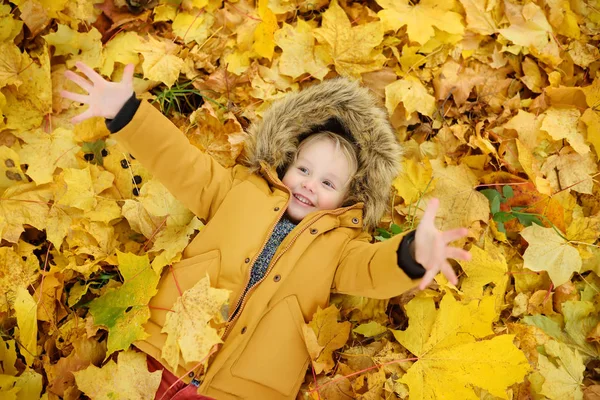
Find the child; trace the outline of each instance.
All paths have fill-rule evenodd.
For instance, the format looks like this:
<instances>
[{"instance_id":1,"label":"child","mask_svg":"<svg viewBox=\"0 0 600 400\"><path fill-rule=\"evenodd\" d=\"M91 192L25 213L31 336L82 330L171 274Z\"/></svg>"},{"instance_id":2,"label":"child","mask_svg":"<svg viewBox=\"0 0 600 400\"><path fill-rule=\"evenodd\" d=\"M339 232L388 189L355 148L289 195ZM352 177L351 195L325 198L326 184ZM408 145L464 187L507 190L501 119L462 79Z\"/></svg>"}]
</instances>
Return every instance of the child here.
<instances>
[{"instance_id":1,"label":"child","mask_svg":"<svg viewBox=\"0 0 600 400\"><path fill-rule=\"evenodd\" d=\"M466 228L440 232L434 226L438 200L430 201L418 229L373 245L368 230L374 227L388 206L391 183L398 172L400 147L383 111L377 107L367 90L344 78L329 80L288 96L272 105L260 123L250 128L245 164L227 169L189 143L186 137L165 117L147 102L141 102L132 95L133 65L127 65L121 83L108 82L86 65L77 63L89 81L69 70L65 75L87 91L89 96L62 91L64 97L89 105L89 109L72 120L77 123L93 116L103 116L118 141L198 217L208 222L185 250L181 261L165 271L152 302L151 317L145 328L151 337L134 345L149 355L149 364L160 367L162 348L166 338L161 332L166 314L181 293L190 288L208 273L212 286L231 290L230 313L223 343L203 376L193 370L187 375L177 398L194 398L197 384L201 394L217 399L295 399L311 359L303 341L301 325L311 319L318 306L326 308L331 291L381 299L396 296L409 289L422 277L419 287L423 290L440 270L454 284L458 280L446 258L470 259L469 252L447 244L466 235ZM163 381L186 374L195 365L182 362L176 371L163 371Z\"/></svg>"}]
</instances>

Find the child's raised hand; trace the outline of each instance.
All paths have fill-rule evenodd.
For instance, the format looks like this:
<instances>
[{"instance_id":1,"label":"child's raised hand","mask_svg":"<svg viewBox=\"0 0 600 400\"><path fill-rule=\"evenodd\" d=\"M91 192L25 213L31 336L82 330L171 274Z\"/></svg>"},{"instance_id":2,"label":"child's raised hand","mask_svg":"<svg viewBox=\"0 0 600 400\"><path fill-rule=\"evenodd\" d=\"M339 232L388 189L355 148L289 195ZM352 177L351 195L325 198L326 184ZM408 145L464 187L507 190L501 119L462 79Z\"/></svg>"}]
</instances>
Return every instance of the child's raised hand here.
<instances>
[{"instance_id":1,"label":"child's raised hand","mask_svg":"<svg viewBox=\"0 0 600 400\"><path fill-rule=\"evenodd\" d=\"M455 247L448 246L449 243L467 235L468 231L465 227L442 232L435 227L434 222L437 210L439 206L439 199L434 198L430 200L425 211L422 219L417 228L414 243L414 258L419 263L427 270L419 285L420 290L425 289L432 281L439 271L442 271L445 276L452 284L456 285L458 281L457 277L447 259L452 258L470 261L471 256L468 251Z\"/></svg>"},{"instance_id":2,"label":"child's raised hand","mask_svg":"<svg viewBox=\"0 0 600 400\"><path fill-rule=\"evenodd\" d=\"M89 94L87 95L79 94L63 90L59 93L64 97L80 103L88 104L89 108L84 112L70 120L75 124L96 116L112 119L115 117L122 107L133 94L133 78L134 64L129 64L124 68L123 77L120 82L111 82L104 79L90 67L81 62L77 62L76 66L89 80L89 81L74 72L69 70L65 71L65 77L74 82Z\"/></svg>"}]
</instances>

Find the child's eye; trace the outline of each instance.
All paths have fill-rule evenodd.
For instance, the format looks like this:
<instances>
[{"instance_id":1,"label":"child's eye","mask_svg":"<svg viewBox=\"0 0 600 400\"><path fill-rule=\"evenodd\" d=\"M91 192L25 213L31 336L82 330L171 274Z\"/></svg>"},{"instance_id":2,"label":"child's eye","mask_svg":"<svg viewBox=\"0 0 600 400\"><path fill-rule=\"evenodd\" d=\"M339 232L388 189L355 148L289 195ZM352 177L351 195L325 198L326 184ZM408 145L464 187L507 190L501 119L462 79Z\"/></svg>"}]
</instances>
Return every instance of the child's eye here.
<instances>
[{"instance_id":1,"label":"child's eye","mask_svg":"<svg viewBox=\"0 0 600 400\"><path fill-rule=\"evenodd\" d=\"M329 181L325 181L322 183L329 187L335 189L334 184Z\"/></svg>"},{"instance_id":2,"label":"child's eye","mask_svg":"<svg viewBox=\"0 0 600 400\"><path fill-rule=\"evenodd\" d=\"M303 167L298 167L298 171L299 170L303 173L307 173L308 169L307 171L307 168Z\"/></svg>"}]
</instances>

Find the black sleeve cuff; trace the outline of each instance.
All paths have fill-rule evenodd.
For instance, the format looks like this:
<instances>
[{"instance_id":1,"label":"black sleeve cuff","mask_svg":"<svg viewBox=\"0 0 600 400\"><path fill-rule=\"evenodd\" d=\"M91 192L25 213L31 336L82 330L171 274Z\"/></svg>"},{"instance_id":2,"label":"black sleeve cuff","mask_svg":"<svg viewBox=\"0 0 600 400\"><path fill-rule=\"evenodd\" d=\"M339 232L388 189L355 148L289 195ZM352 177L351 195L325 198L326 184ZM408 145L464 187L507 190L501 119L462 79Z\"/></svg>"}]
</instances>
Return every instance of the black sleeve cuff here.
<instances>
[{"instance_id":1,"label":"black sleeve cuff","mask_svg":"<svg viewBox=\"0 0 600 400\"><path fill-rule=\"evenodd\" d=\"M141 103L141 100L137 99L134 92L132 95L118 112L114 119L106 119L105 123L110 132L114 133L120 130L126 126L133 118L138 108Z\"/></svg>"},{"instance_id":2,"label":"black sleeve cuff","mask_svg":"<svg viewBox=\"0 0 600 400\"><path fill-rule=\"evenodd\" d=\"M426 271L424 267L420 264L414 260L410 253L410 243L414 240L416 231L413 231L404 236L397 250L397 261L398 265L411 279L415 279L423 277Z\"/></svg>"}]
</instances>

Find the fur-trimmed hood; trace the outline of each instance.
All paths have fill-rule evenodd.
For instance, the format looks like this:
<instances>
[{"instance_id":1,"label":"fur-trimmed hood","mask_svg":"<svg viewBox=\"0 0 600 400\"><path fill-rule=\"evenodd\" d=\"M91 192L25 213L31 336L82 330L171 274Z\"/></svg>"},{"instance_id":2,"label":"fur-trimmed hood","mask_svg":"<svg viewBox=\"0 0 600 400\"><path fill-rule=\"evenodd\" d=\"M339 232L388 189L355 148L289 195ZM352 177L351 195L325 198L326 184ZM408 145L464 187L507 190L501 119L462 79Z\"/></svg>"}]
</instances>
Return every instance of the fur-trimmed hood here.
<instances>
[{"instance_id":1,"label":"fur-trimmed hood","mask_svg":"<svg viewBox=\"0 0 600 400\"><path fill-rule=\"evenodd\" d=\"M259 171L263 162L275 168L281 178L293 159L300 141L313 133L326 130L341 134L357 147L358 170L350 185L350 196L345 205L364 202L364 224L367 229L375 227L389 205L391 185L393 180L399 172L401 153L401 148L388 119L386 111L376 105L376 101L366 88L360 87L357 82L342 78L334 78L315 85L296 93L292 93L273 103L260 122L251 126L246 144L246 156L243 162L253 171Z\"/></svg>"}]
</instances>

